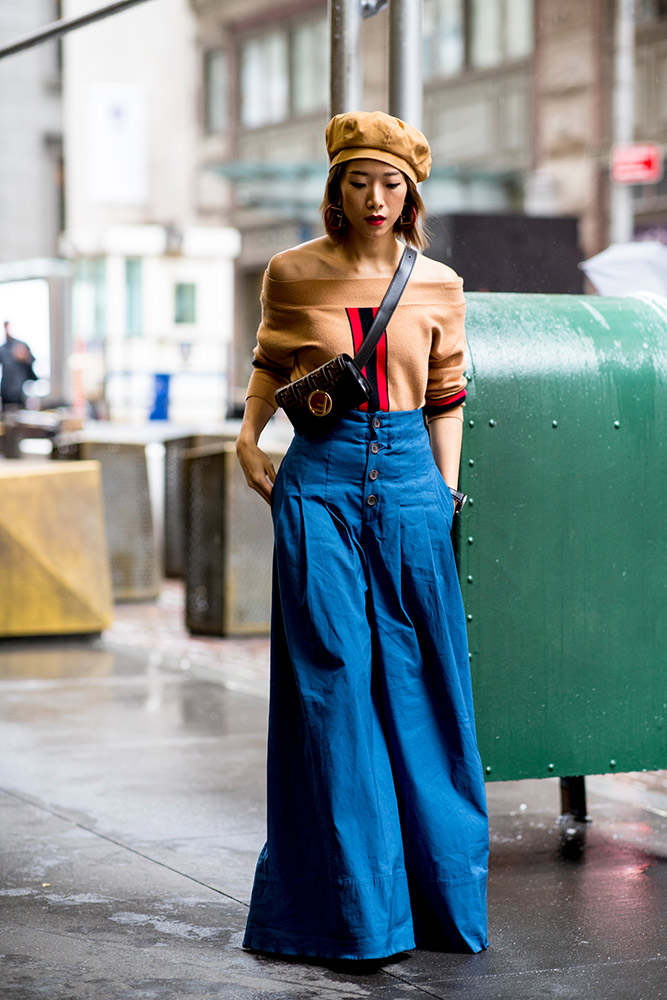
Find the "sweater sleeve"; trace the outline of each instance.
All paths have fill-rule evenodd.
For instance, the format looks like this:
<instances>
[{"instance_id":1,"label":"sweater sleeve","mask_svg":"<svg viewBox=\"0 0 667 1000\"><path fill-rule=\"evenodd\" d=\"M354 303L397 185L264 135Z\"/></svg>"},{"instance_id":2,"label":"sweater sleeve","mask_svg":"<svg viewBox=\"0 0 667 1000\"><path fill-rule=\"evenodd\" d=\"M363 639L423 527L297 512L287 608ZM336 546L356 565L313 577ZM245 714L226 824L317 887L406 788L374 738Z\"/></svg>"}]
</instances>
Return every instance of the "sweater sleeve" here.
<instances>
[{"instance_id":1,"label":"sweater sleeve","mask_svg":"<svg viewBox=\"0 0 667 1000\"><path fill-rule=\"evenodd\" d=\"M466 353L465 320L465 301L461 285L445 288L443 306L438 311L433 327L427 387L425 395L425 414L427 422L446 416L463 420L462 408L466 395L465 358Z\"/></svg>"},{"instance_id":2,"label":"sweater sleeve","mask_svg":"<svg viewBox=\"0 0 667 1000\"><path fill-rule=\"evenodd\" d=\"M291 325L289 311L285 306L272 300L269 293L267 276L265 273L261 299L262 317L257 336L257 344L253 353L253 372L250 379L245 399L255 396L263 399L276 410L274 394L277 389L289 383L294 366L295 354L295 339L290 330Z\"/></svg>"}]
</instances>

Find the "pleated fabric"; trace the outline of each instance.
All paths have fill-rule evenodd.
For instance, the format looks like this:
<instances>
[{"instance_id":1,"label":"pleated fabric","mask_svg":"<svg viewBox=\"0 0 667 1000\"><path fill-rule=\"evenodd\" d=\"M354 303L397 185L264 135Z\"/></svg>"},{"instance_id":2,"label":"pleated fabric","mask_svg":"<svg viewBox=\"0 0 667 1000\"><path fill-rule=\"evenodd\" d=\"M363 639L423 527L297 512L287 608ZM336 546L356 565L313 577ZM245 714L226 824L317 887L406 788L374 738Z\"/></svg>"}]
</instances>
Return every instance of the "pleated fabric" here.
<instances>
[{"instance_id":1,"label":"pleated fabric","mask_svg":"<svg viewBox=\"0 0 667 1000\"><path fill-rule=\"evenodd\" d=\"M273 494L275 543L268 762L268 836L257 865L244 946L257 951L341 959L376 959L414 948L475 952L487 947L486 894L488 827L483 776L476 742L464 613L450 538L453 502L432 457L421 410L374 413L351 412L322 440L295 437L280 467Z\"/></svg>"}]
</instances>

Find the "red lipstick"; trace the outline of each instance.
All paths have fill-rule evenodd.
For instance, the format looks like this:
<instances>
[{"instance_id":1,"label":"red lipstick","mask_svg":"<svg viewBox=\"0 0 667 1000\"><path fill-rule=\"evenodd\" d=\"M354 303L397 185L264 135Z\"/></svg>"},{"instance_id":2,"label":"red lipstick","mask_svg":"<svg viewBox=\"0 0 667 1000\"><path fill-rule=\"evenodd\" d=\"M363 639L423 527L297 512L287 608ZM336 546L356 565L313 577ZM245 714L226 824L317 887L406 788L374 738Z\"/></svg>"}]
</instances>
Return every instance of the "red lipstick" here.
<instances>
[{"instance_id":1,"label":"red lipstick","mask_svg":"<svg viewBox=\"0 0 667 1000\"><path fill-rule=\"evenodd\" d=\"M376 226L380 226L385 220L385 216L376 215L372 216L369 216L364 219L368 224Z\"/></svg>"}]
</instances>

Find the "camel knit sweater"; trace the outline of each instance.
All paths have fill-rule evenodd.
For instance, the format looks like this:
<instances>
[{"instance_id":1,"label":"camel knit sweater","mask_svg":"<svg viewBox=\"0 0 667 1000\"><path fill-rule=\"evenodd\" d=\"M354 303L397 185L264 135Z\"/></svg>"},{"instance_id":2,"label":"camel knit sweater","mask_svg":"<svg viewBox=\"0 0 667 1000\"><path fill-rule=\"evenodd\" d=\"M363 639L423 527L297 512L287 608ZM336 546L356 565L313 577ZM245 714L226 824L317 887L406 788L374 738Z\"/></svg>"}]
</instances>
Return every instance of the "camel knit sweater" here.
<instances>
[{"instance_id":1,"label":"camel knit sweater","mask_svg":"<svg viewBox=\"0 0 667 1000\"><path fill-rule=\"evenodd\" d=\"M373 388L372 400L359 408L363 410L409 410L424 407L427 421L446 415L462 418L461 405L465 397L464 361L466 346L464 327L465 302L460 278L446 281L421 280L413 274L365 372ZM308 373L343 352L353 356L359 348L388 286L387 278L329 278L274 280L266 273L262 293L262 318L247 397L260 397L276 408L274 397L276 389Z\"/></svg>"}]
</instances>

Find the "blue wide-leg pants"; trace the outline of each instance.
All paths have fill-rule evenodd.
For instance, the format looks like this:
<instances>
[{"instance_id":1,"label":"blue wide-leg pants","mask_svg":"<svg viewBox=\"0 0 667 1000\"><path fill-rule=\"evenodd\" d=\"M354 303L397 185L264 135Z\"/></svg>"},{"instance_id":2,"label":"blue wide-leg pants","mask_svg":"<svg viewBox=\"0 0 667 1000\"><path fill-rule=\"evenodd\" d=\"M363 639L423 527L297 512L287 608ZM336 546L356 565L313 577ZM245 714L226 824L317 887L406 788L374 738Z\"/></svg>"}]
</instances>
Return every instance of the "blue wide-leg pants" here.
<instances>
[{"instance_id":1,"label":"blue wide-leg pants","mask_svg":"<svg viewBox=\"0 0 667 1000\"><path fill-rule=\"evenodd\" d=\"M352 410L324 439L295 437L279 469L273 496L275 544L268 763L268 838L257 865L244 946L264 952L349 959L381 958L415 947L475 953L487 947L486 910L488 826L482 769L476 743L464 613L450 539L453 502L433 459L421 410L370 414Z\"/></svg>"}]
</instances>

